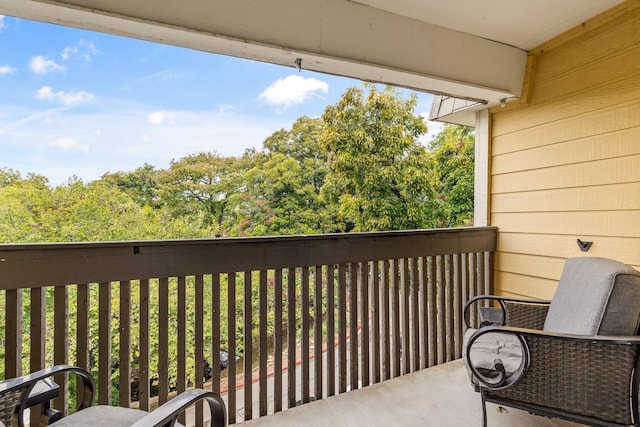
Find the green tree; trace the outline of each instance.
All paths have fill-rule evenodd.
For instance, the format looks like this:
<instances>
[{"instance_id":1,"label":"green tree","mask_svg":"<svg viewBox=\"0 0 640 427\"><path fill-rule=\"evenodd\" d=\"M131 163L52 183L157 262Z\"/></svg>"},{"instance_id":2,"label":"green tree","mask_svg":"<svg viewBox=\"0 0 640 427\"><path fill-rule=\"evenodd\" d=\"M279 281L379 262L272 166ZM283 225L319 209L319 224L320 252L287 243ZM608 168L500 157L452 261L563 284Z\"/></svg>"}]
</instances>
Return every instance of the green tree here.
<instances>
[{"instance_id":1,"label":"green tree","mask_svg":"<svg viewBox=\"0 0 640 427\"><path fill-rule=\"evenodd\" d=\"M299 234L319 233L335 231L335 222L331 213L319 195L328 171L326 150L319 144L319 136L322 130L322 120L302 117L295 122L290 130L279 130L265 140L263 155L255 157L254 167L247 172L245 179L247 190L243 197L244 221L238 224L238 234L260 235Z\"/></svg>"},{"instance_id":2,"label":"green tree","mask_svg":"<svg viewBox=\"0 0 640 427\"><path fill-rule=\"evenodd\" d=\"M438 185L434 161L429 152L417 140L428 130L422 118L413 114L417 101L415 94L404 100L396 89L388 87L381 91L372 85L366 85L367 93L359 88L349 88L335 106L328 106L323 116L324 125L320 141L329 153L330 174L323 190L326 200L338 204L340 218L347 223L347 231L365 231L428 228L438 224L434 209L437 205L435 190Z\"/></svg>"},{"instance_id":3,"label":"green tree","mask_svg":"<svg viewBox=\"0 0 640 427\"><path fill-rule=\"evenodd\" d=\"M31 242L50 241L47 234L48 211L52 209L53 202L51 190L45 177L31 174L25 179L13 171L1 170L0 175L1 184L0 189L0 242Z\"/></svg>"},{"instance_id":4,"label":"green tree","mask_svg":"<svg viewBox=\"0 0 640 427\"><path fill-rule=\"evenodd\" d=\"M14 182L22 180L20 173L10 168L0 168L0 187L4 187Z\"/></svg>"},{"instance_id":5,"label":"green tree","mask_svg":"<svg viewBox=\"0 0 640 427\"><path fill-rule=\"evenodd\" d=\"M120 171L113 173L107 173L102 176L100 180L116 186L131 197L137 203L141 206L159 207L158 202L158 172L153 165L145 163L144 165L136 169L132 172L124 172Z\"/></svg>"},{"instance_id":6,"label":"green tree","mask_svg":"<svg viewBox=\"0 0 640 427\"><path fill-rule=\"evenodd\" d=\"M465 126L447 125L433 140L430 147L435 159L440 177L440 184L438 189L440 205L440 227L455 227L472 225L474 212L474 136L473 129Z\"/></svg>"},{"instance_id":7,"label":"green tree","mask_svg":"<svg viewBox=\"0 0 640 427\"><path fill-rule=\"evenodd\" d=\"M169 169L160 172L158 194L162 203L169 209L173 216L202 217L205 226L212 227L219 235L225 222L233 213L232 206L240 196L242 184L242 176L244 172L241 168L243 164L237 157L224 157L214 153L199 153L187 156L177 161L172 161Z\"/></svg>"}]
</instances>

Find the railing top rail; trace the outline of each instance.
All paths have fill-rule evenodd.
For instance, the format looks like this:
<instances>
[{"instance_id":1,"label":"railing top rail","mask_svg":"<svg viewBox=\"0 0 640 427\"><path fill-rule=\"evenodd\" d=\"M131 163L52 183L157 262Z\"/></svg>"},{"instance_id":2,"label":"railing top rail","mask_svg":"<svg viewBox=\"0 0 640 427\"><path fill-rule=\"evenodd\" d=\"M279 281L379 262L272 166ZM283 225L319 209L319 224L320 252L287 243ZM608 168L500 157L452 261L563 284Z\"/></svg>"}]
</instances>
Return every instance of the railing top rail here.
<instances>
[{"instance_id":1,"label":"railing top rail","mask_svg":"<svg viewBox=\"0 0 640 427\"><path fill-rule=\"evenodd\" d=\"M0 244L0 289L9 289L151 278L240 271L348 263L364 261L487 251L495 251L497 231L496 227L472 227L468 228L338 234L181 240L66 243Z\"/></svg>"}]
</instances>

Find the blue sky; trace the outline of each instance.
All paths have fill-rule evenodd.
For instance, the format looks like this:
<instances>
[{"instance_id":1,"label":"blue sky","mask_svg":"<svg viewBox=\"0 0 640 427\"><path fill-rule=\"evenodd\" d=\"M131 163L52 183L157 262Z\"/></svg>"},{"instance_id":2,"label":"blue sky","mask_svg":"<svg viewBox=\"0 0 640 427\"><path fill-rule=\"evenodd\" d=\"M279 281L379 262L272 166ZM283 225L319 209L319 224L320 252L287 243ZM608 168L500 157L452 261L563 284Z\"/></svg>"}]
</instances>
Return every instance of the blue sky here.
<instances>
[{"instance_id":1,"label":"blue sky","mask_svg":"<svg viewBox=\"0 0 640 427\"><path fill-rule=\"evenodd\" d=\"M274 65L42 23L0 15L0 167L15 169L23 174L31 172L46 176L52 185L59 185L74 175L86 181L97 179L106 172L129 171L148 163L160 168L167 168L171 160L202 151L214 151L221 155L238 156L248 148L261 149L264 139L279 129L289 129L295 120L300 116L320 117L327 105L334 104L349 86L362 86L361 81ZM419 104L415 113L428 114L432 96L419 92ZM427 123L432 133L438 130L436 123Z\"/></svg>"}]
</instances>

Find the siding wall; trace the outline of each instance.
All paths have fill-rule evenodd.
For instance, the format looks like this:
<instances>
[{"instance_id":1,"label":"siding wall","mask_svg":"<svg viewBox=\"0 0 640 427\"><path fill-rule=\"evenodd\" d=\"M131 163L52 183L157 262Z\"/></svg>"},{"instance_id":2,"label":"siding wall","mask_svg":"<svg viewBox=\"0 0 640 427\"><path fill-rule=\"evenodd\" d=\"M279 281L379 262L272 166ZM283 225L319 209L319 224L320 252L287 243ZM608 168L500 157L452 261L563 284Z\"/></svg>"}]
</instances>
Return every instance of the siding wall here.
<instances>
[{"instance_id":1,"label":"siding wall","mask_svg":"<svg viewBox=\"0 0 640 427\"><path fill-rule=\"evenodd\" d=\"M632 0L624 3L532 51L523 99L492 110L491 142L490 224L499 227L498 248L495 265L495 290L503 295L551 298L566 258L576 256L600 256L614 258L640 268L640 0ZM576 242L577 238L595 242L588 253L581 252Z\"/></svg>"}]
</instances>

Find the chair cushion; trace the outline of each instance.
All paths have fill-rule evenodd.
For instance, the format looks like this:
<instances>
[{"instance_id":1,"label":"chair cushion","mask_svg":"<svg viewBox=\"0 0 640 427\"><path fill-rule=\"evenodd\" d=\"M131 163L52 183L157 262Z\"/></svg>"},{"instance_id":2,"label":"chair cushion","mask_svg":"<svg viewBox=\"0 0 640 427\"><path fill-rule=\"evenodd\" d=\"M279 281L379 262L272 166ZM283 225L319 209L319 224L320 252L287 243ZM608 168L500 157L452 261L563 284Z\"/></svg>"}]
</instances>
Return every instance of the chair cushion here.
<instances>
[{"instance_id":1,"label":"chair cushion","mask_svg":"<svg viewBox=\"0 0 640 427\"><path fill-rule=\"evenodd\" d=\"M57 427L70 426L85 426L89 427L94 426L129 426L145 416L148 413L142 410L109 406L106 405L100 405L87 408L63 418L57 422L51 424Z\"/></svg>"},{"instance_id":2,"label":"chair cushion","mask_svg":"<svg viewBox=\"0 0 640 427\"><path fill-rule=\"evenodd\" d=\"M470 327L465 333L463 339L463 355L466 367L470 378L473 384L478 385L477 381L470 370L469 362L481 373L487 376L491 376L491 372L495 370L495 360L499 358L502 362L508 377L514 374L520 369L523 359L523 349L521 344L517 337L513 334L493 332L484 334L474 341L469 353L469 358L466 357L467 347L467 343L471 337L477 330Z\"/></svg>"},{"instance_id":3,"label":"chair cushion","mask_svg":"<svg viewBox=\"0 0 640 427\"><path fill-rule=\"evenodd\" d=\"M584 335L636 335L640 318L640 272L622 263L604 258L583 257L568 259L565 264L558 287L550 305L544 326L544 331Z\"/></svg>"},{"instance_id":4,"label":"chair cushion","mask_svg":"<svg viewBox=\"0 0 640 427\"><path fill-rule=\"evenodd\" d=\"M148 414L142 410L102 405L90 407L63 418L51 425L58 427L70 426L97 427L103 426L106 427L128 427ZM176 423L175 426L181 426L181 424Z\"/></svg>"}]
</instances>

